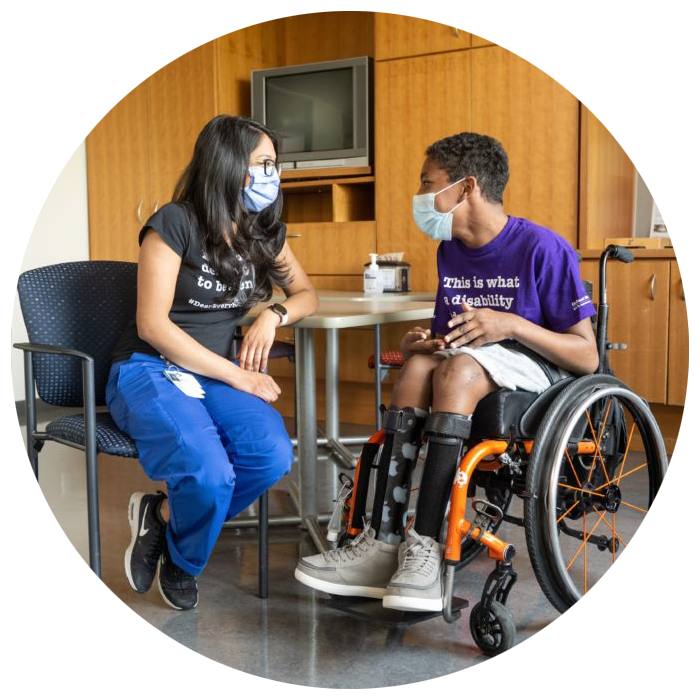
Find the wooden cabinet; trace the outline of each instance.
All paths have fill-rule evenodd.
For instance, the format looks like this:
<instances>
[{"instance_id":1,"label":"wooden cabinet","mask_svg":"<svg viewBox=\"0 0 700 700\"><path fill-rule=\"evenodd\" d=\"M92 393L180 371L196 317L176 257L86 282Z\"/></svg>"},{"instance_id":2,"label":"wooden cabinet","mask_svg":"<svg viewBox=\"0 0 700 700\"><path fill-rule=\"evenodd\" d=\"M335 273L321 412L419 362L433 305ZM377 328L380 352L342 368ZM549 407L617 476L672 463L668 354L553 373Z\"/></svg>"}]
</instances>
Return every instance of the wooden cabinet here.
<instances>
[{"instance_id":1,"label":"wooden cabinet","mask_svg":"<svg viewBox=\"0 0 700 700\"><path fill-rule=\"evenodd\" d=\"M669 347L668 343L669 315L670 264L668 260L637 259L631 265L612 260L608 264L607 290L610 309L608 323L608 340L612 342L627 343L628 349L610 351L610 363L616 375L637 393L651 403L666 403L669 360ZM585 260L581 265L582 278L594 282L594 302L598 303L598 260Z\"/></svg>"},{"instance_id":2,"label":"wooden cabinet","mask_svg":"<svg viewBox=\"0 0 700 700\"><path fill-rule=\"evenodd\" d=\"M93 130L87 137L88 191L91 259L136 260L138 256L138 233L144 221L161 205L170 201L177 179L191 157L194 143L201 129L215 114L214 69L214 52L211 44L206 44L181 57L153 75L124 98Z\"/></svg>"},{"instance_id":3,"label":"wooden cabinet","mask_svg":"<svg viewBox=\"0 0 700 700\"><path fill-rule=\"evenodd\" d=\"M471 47L471 34L454 27L413 17L383 13L374 13L375 19L374 31L375 39L375 59L380 60L452 51Z\"/></svg>"},{"instance_id":4,"label":"wooden cabinet","mask_svg":"<svg viewBox=\"0 0 700 700\"><path fill-rule=\"evenodd\" d=\"M668 390L667 403L671 405L684 405L687 386L689 363L689 333L685 297L678 264L675 260L670 262L670 299L668 363Z\"/></svg>"}]
</instances>

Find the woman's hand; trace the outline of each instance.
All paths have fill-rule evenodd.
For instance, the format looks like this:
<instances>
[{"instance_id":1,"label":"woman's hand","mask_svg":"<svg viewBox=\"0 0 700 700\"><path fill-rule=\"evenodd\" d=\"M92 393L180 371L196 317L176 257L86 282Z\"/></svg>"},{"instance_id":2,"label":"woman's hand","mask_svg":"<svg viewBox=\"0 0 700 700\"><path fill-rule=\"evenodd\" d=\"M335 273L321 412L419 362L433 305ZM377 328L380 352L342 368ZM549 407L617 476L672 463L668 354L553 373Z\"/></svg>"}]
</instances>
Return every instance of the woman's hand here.
<instances>
[{"instance_id":1,"label":"woman's hand","mask_svg":"<svg viewBox=\"0 0 700 700\"><path fill-rule=\"evenodd\" d=\"M255 321L246 332L237 358L242 369L255 372L264 372L267 366L269 352L275 337L275 331L280 322L280 317L270 309L266 309L260 313Z\"/></svg>"},{"instance_id":2,"label":"woman's hand","mask_svg":"<svg viewBox=\"0 0 700 700\"><path fill-rule=\"evenodd\" d=\"M252 372L240 369L230 383L236 389L255 395L269 403L276 401L281 393L281 389L274 380L268 375L257 372Z\"/></svg>"},{"instance_id":3,"label":"woman's hand","mask_svg":"<svg viewBox=\"0 0 700 700\"><path fill-rule=\"evenodd\" d=\"M404 358L408 359L412 355L420 353L429 354L445 348L444 340L440 338L429 340L431 333L430 329L424 329L420 327L414 327L402 339L400 348Z\"/></svg>"},{"instance_id":4,"label":"woman's hand","mask_svg":"<svg viewBox=\"0 0 700 700\"><path fill-rule=\"evenodd\" d=\"M448 327L452 329L443 337L447 348L455 348L465 345L471 348L476 348L486 343L498 342L513 337L515 324L518 319L517 315L503 312L499 312L486 308L474 308L468 305L463 300L462 305L464 312L452 318L448 323Z\"/></svg>"}]
</instances>

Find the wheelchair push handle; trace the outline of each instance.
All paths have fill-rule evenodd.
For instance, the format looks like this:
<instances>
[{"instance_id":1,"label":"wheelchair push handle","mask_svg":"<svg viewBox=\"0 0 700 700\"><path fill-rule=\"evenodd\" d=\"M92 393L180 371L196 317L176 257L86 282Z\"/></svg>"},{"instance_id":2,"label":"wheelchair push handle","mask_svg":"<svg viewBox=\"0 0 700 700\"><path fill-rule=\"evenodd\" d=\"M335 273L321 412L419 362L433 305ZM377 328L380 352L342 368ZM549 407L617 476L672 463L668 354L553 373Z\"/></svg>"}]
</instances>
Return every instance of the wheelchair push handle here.
<instances>
[{"instance_id":1,"label":"wheelchair push handle","mask_svg":"<svg viewBox=\"0 0 700 700\"><path fill-rule=\"evenodd\" d=\"M599 358L599 366L597 372L601 373L605 372L606 360L606 354L609 349L623 349L621 343L619 348L607 342L607 331L609 307L607 301L607 262L609 258L617 259L624 263L632 263L635 255L628 249L617 245L610 245L601 253L599 275L599 302L597 312L598 319L597 324L597 343Z\"/></svg>"}]
</instances>

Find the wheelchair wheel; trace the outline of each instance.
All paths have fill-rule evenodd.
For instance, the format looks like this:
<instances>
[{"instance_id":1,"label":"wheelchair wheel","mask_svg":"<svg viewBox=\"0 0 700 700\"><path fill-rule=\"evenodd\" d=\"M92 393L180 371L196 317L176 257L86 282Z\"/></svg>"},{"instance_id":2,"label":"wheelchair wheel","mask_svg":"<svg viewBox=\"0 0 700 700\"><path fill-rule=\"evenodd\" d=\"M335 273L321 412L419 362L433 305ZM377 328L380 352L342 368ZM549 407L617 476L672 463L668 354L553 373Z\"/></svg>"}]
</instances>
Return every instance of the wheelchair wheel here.
<instances>
[{"instance_id":1,"label":"wheelchair wheel","mask_svg":"<svg viewBox=\"0 0 700 700\"><path fill-rule=\"evenodd\" d=\"M496 601L492 602L488 610L483 611L483 605L481 601L473 607L470 616L470 629L474 640L479 648L488 656L495 656L511 648L515 641L516 627L511 613L504 605Z\"/></svg>"},{"instance_id":2,"label":"wheelchair wheel","mask_svg":"<svg viewBox=\"0 0 700 700\"><path fill-rule=\"evenodd\" d=\"M579 378L563 391L548 409L536 436L527 473L526 488L535 496L525 500L524 516L527 544L532 565L541 588L555 608L563 613L594 585L618 558L633 536L655 497L667 467L667 457L662 436L647 403L616 378L610 375L596 374ZM593 441L596 447L594 454L576 455L576 444L582 440Z\"/></svg>"}]
</instances>

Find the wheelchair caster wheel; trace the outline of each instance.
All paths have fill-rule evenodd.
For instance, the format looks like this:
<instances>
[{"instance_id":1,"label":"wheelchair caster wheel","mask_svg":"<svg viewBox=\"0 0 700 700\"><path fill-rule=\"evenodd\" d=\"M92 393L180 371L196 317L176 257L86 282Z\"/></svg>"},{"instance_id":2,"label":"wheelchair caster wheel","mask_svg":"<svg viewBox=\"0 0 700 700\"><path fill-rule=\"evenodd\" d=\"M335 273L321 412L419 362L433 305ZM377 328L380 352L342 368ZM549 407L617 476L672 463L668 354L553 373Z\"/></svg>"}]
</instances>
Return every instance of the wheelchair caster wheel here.
<instances>
[{"instance_id":1,"label":"wheelchair caster wheel","mask_svg":"<svg viewBox=\"0 0 700 700\"><path fill-rule=\"evenodd\" d=\"M477 603L472 610L470 617L470 627L473 638L479 648L488 656L495 656L511 648L515 641L516 628L511 612L502 604L494 600L488 609L484 611L482 602Z\"/></svg>"}]
</instances>

